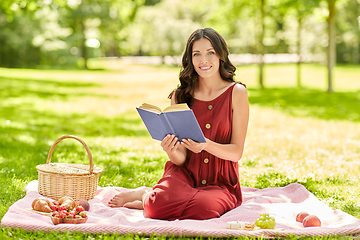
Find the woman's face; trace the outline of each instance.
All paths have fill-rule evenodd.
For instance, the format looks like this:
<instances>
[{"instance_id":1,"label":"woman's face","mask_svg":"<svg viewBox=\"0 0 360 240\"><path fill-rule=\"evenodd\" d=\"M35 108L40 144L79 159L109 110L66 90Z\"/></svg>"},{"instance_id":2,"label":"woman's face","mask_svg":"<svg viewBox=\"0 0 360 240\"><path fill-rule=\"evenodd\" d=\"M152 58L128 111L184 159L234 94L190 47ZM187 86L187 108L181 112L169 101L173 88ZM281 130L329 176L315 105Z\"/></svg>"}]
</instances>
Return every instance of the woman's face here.
<instances>
[{"instance_id":1,"label":"woman's face","mask_svg":"<svg viewBox=\"0 0 360 240\"><path fill-rule=\"evenodd\" d=\"M204 38L203 38L194 42L192 52L192 61L195 71L198 73L199 77L205 78L210 77L216 74L219 74L219 69L220 59L216 53L211 43L208 39Z\"/></svg>"}]
</instances>

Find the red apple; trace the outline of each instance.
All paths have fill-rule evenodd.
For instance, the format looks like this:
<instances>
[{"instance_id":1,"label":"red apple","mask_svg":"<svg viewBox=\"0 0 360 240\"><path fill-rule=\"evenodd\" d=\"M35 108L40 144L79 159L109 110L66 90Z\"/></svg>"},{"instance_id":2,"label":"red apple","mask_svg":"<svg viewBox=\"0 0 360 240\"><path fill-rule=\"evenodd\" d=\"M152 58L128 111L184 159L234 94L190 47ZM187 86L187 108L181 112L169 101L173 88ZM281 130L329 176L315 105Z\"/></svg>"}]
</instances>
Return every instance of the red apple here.
<instances>
[{"instance_id":1,"label":"red apple","mask_svg":"<svg viewBox=\"0 0 360 240\"><path fill-rule=\"evenodd\" d=\"M321 226L321 222L319 218L317 216L313 215L308 215L310 216L305 217L303 221L303 226L306 227L319 227Z\"/></svg>"},{"instance_id":2,"label":"red apple","mask_svg":"<svg viewBox=\"0 0 360 240\"><path fill-rule=\"evenodd\" d=\"M309 216L310 214L306 212L299 212L301 213L297 214L296 219L297 222L301 222L302 223L305 217Z\"/></svg>"},{"instance_id":3,"label":"red apple","mask_svg":"<svg viewBox=\"0 0 360 240\"><path fill-rule=\"evenodd\" d=\"M89 211L90 207L90 205L88 201L83 199L82 199L78 201L77 201L76 205L81 205L83 207L85 211Z\"/></svg>"}]
</instances>

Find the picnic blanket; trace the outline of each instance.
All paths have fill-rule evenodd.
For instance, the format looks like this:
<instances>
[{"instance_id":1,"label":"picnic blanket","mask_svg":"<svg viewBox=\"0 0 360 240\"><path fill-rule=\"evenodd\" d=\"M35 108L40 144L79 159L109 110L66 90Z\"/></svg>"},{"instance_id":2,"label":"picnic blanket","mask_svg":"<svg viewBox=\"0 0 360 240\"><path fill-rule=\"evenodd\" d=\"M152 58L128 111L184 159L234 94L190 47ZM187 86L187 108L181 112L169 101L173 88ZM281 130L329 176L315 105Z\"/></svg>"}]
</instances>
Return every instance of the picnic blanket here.
<instances>
[{"instance_id":1,"label":"picnic blanket","mask_svg":"<svg viewBox=\"0 0 360 240\"><path fill-rule=\"evenodd\" d=\"M226 213L219 218L204 220L181 220L169 221L144 218L142 210L138 210L123 208L111 208L107 206L108 201L119 191L128 191L129 189L118 187L99 187L96 194L95 198L89 201L91 207L88 213L88 221L83 224L53 224L50 217L41 215L28 210L33 200L41 196L37 191L37 180L33 180L26 188L26 196L13 204L1 220L1 227L20 228L27 230L59 231L91 233L115 233L123 235L128 234L136 234L148 236L153 234L165 236L181 236L194 237L198 236L209 237L252 236L275 237L283 237L291 235L305 236L347 235L360 236L360 220L340 210L333 210L324 203L320 201L301 184L293 183L283 187L260 189L242 187L243 195L243 204L235 209ZM240 230L226 229L226 223L232 221L247 221L253 224L261 213L267 213L275 218L277 224L275 230ZM314 227L304 228L301 223L295 221L296 215L302 211L306 211L319 217L322 223L322 227Z\"/></svg>"}]
</instances>

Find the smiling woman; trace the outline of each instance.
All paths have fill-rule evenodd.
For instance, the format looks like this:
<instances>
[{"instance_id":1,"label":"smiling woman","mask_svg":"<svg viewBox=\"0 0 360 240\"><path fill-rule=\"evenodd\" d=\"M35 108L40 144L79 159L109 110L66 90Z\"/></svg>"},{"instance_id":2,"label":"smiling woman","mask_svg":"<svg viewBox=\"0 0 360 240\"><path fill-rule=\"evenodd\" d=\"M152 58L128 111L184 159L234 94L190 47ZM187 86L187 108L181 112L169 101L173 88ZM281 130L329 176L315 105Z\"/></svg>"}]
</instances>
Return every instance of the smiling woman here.
<instances>
[{"instance_id":1,"label":"smiling woman","mask_svg":"<svg viewBox=\"0 0 360 240\"><path fill-rule=\"evenodd\" d=\"M241 84L237 84L233 78L236 69L231 63L228 58L229 53L224 39L212 28L197 29L189 38L183 58L183 68L180 74L180 86L170 94L171 104L186 103L193 111L206 139L206 143L199 143L189 139L178 140L178 136L171 134L165 136L160 145L166 153L169 160L166 164L163 176L153 188L141 187L130 191L117 193L109 202L110 207L125 207L143 209L144 215L151 218L171 220L180 219L207 219L219 217L223 214L241 205L242 201L242 195L239 181L238 162L242 157L249 118L249 106L246 88Z\"/></svg>"},{"instance_id":2,"label":"smiling woman","mask_svg":"<svg viewBox=\"0 0 360 240\"><path fill-rule=\"evenodd\" d=\"M177 102L186 102L190 105L192 104L194 92L198 78L202 76L197 71L201 73L199 64L206 64L202 66L204 70L212 66L205 66L211 62L213 69L221 79L227 82L234 82L234 79L236 68L229 59L229 51L225 41L214 29L208 28L195 30L189 38L182 60L182 70L179 78L180 82L180 86L177 90L177 94L175 96Z\"/></svg>"}]
</instances>

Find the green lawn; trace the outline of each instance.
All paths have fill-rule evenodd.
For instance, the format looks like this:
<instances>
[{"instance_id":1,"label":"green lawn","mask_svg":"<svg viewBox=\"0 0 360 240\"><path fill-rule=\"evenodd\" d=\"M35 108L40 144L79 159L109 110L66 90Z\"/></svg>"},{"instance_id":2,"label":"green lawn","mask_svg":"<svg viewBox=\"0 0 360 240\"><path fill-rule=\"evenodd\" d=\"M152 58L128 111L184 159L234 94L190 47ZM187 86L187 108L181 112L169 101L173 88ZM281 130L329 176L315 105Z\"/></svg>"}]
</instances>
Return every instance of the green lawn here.
<instances>
[{"instance_id":1,"label":"green lawn","mask_svg":"<svg viewBox=\"0 0 360 240\"><path fill-rule=\"evenodd\" d=\"M144 102L154 103L162 107L168 106L167 94L177 85L179 69L174 67L125 65L117 63L116 68L101 70L54 70L0 69L0 184L7 187L0 188L0 220L11 205L25 195L24 188L28 182L37 178L36 165L45 163L50 146L59 137L66 134L76 135L85 141L91 150L95 164L105 170L100 176L99 186L118 186L132 188L144 185L153 186L162 175L163 166L167 159L158 142L151 139L134 108ZM326 93L326 68L318 65L306 65L302 66L303 88L296 88L296 77L295 65L271 65L266 67L265 89L259 89L256 81L257 71L256 66L240 66L237 71L237 79L247 83L251 108L249 128L244 156L240 165L240 180L243 186L262 188L276 186L284 186L293 182L300 183L331 207L340 209L360 219L360 194L358 190L360 169L360 66L338 66L334 71L334 93ZM56 233L48 234L1 228L0 239L115 239L116 235L95 235L75 233L60 234ZM73 140L65 140L56 147L51 162L89 163L82 144ZM122 236L123 238L140 238L137 236ZM150 239L159 239L154 236Z\"/></svg>"}]
</instances>

